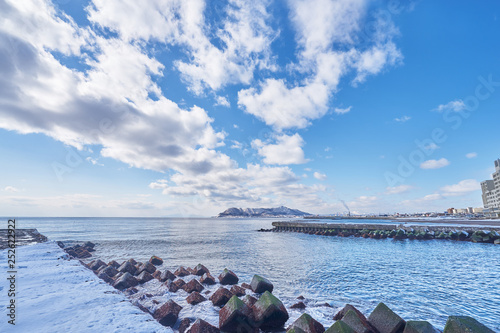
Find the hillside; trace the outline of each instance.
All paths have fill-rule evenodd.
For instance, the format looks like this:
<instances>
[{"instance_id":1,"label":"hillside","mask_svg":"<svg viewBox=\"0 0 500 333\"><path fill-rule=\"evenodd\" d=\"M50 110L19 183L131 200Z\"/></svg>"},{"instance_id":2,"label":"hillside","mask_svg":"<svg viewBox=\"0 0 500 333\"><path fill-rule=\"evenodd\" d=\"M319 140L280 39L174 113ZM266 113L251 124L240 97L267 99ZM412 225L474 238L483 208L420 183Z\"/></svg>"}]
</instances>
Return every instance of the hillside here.
<instances>
[{"instance_id":1,"label":"hillside","mask_svg":"<svg viewBox=\"0 0 500 333\"><path fill-rule=\"evenodd\" d=\"M228 209L223 212L219 213L217 217L221 218L224 217L260 217L264 218L271 217L299 217L306 216L311 214L295 209L291 209L287 207L282 206L275 208L237 208L233 207Z\"/></svg>"}]
</instances>

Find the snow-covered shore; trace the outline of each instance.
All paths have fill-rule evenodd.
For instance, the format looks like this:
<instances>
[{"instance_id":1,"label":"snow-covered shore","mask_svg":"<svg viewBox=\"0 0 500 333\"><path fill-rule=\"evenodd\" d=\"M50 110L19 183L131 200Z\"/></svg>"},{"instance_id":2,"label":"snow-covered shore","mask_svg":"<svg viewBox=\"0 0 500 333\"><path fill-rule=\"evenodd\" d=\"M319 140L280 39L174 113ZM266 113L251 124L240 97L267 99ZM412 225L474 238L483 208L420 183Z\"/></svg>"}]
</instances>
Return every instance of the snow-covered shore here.
<instances>
[{"instance_id":1,"label":"snow-covered shore","mask_svg":"<svg viewBox=\"0 0 500 333\"><path fill-rule=\"evenodd\" d=\"M62 332L67 333L76 332L80 333L93 332L173 332L170 328L163 327L149 315L143 312L135 306L121 293L101 280L89 270L85 268L76 260L68 260L68 256L54 241L19 247L16 250L17 275L15 300L16 308L16 317L15 326L9 324L6 308L8 284L7 275L7 249L0 251L0 264L4 275L0 279L0 290L2 302L2 318L0 322L0 332L46 332L55 333Z\"/></svg>"}]
</instances>

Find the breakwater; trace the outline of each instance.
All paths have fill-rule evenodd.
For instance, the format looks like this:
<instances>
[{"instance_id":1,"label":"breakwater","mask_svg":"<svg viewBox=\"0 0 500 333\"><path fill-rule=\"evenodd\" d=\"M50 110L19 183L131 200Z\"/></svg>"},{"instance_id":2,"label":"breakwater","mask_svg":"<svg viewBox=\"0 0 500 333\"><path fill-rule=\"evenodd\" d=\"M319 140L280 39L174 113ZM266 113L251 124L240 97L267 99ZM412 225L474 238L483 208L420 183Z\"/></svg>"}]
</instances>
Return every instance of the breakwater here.
<instances>
[{"instance_id":1,"label":"breakwater","mask_svg":"<svg viewBox=\"0 0 500 333\"><path fill-rule=\"evenodd\" d=\"M10 236L13 229L0 229L0 250L7 248L9 243L9 237L11 242L18 246L43 242L47 242L47 237L39 233L38 230L33 228L34 229L15 229L15 237Z\"/></svg>"},{"instance_id":2,"label":"breakwater","mask_svg":"<svg viewBox=\"0 0 500 333\"><path fill-rule=\"evenodd\" d=\"M331 223L291 222L272 222L273 229L262 229L258 231L287 232L299 232L303 233L327 236L357 237L381 239L385 238L402 239L416 239L420 240L443 239L462 241L469 241L479 243L491 243L500 244L500 227L454 226L448 225L440 226L433 226L393 224L373 224Z\"/></svg>"}]
</instances>

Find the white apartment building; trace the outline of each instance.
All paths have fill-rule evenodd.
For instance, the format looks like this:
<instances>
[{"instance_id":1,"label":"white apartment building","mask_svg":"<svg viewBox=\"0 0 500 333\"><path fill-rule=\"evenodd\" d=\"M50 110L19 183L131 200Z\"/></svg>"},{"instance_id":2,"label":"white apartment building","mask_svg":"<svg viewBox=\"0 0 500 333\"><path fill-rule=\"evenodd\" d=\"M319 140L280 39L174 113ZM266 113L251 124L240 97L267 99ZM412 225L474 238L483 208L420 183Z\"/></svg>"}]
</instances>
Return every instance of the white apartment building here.
<instances>
[{"instance_id":1,"label":"white apartment building","mask_svg":"<svg viewBox=\"0 0 500 333\"><path fill-rule=\"evenodd\" d=\"M500 159L498 159L494 162L495 164L495 171L492 175L493 180L486 180L481 183L483 204L485 209L500 209Z\"/></svg>"}]
</instances>

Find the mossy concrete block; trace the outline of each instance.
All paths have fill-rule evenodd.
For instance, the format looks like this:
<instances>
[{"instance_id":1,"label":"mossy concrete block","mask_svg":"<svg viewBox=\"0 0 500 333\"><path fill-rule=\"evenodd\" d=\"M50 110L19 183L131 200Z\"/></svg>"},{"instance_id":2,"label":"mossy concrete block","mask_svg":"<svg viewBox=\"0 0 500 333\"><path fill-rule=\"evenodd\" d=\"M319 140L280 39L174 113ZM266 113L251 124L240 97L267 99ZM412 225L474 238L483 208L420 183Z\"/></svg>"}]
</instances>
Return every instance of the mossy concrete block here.
<instances>
[{"instance_id":1,"label":"mossy concrete block","mask_svg":"<svg viewBox=\"0 0 500 333\"><path fill-rule=\"evenodd\" d=\"M254 275L253 277L250 285L252 290L256 293L262 293L266 291L272 292L274 287L272 283L268 280L265 278L258 275Z\"/></svg>"},{"instance_id":2,"label":"mossy concrete block","mask_svg":"<svg viewBox=\"0 0 500 333\"><path fill-rule=\"evenodd\" d=\"M251 308L241 300L235 295L231 297L231 298L219 312L219 327L221 331L228 332L253 332L253 316Z\"/></svg>"},{"instance_id":3,"label":"mossy concrete block","mask_svg":"<svg viewBox=\"0 0 500 333\"><path fill-rule=\"evenodd\" d=\"M494 333L494 331L490 329L473 318L468 316L450 316L447 321L444 329L443 333Z\"/></svg>"},{"instance_id":4,"label":"mossy concrete block","mask_svg":"<svg viewBox=\"0 0 500 333\"><path fill-rule=\"evenodd\" d=\"M307 333L301 329L297 327L293 327L293 326L289 328L286 332L287 333Z\"/></svg>"},{"instance_id":5,"label":"mossy concrete block","mask_svg":"<svg viewBox=\"0 0 500 333\"><path fill-rule=\"evenodd\" d=\"M325 330L324 326L313 318L308 314L304 312L289 328L289 330L294 327L297 327L307 333L323 333Z\"/></svg>"},{"instance_id":6,"label":"mossy concrete block","mask_svg":"<svg viewBox=\"0 0 500 333\"><path fill-rule=\"evenodd\" d=\"M222 307L231 299L233 295L228 289L221 287L210 297L210 299L215 307L216 306Z\"/></svg>"},{"instance_id":7,"label":"mossy concrete block","mask_svg":"<svg viewBox=\"0 0 500 333\"><path fill-rule=\"evenodd\" d=\"M252 307L256 324L256 326L261 328L263 330L268 330L278 329L282 328L285 323L289 318L289 315L285 307L282 302L268 291L265 291L262 295Z\"/></svg>"},{"instance_id":8,"label":"mossy concrete block","mask_svg":"<svg viewBox=\"0 0 500 333\"><path fill-rule=\"evenodd\" d=\"M373 311L368 318L369 323L377 329L381 333L394 333L403 332L406 323L400 316L395 313L388 307L383 303L381 301Z\"/></svg>"},{"instance_id":9,"label":"mossy concrete block","mask_svg":"<svg viewBox=\"0 0 500 333\"><path fill-rule=\"evenodd\" d=\"M199 276L203 276L205 274L210 274L209 270L204 265L200 264L198 264L193 270L195 275Z\"/></svg>"},{"instance_id":10,"label":"mossy concrete block","mask_svg":"<svg viewBox=\"0 0 500 333\"><path fill-rule=\"evenodd\" d=\"M188 333L220 333L220 329L213 326L207 322L201 319L197 319L187 332Z\"/></svg>"},{"instance_id":11,"label":"mossy concrete block","mask_svg":"<svg viewBox=\"0 0 500 333\"><path fill-rule=\"evenodd\" d=\"M170 327L174 326L178 318L178 315L182 308L182 307L172 300L169 300L159 308L155 311L153 316L158 322L164 326L170 326Z\"/></svg>"},{"instance_id":12,"label":"mossy concrete block","mask_svg":"<svg viewBox=\"0 0 500 333\"><path fill-rule=\"evenodd\" d=\"M182 266L181 266L174 272L174 276L175 275L179 277L183 277L187 276L191 274L187 269Z\"/></svg>"},{"instance_id":13,"label":"mossy concrete block","mask_svg":"<svg viewBox=\"0 0 500 333\"><path fill-rule=\"evenodd\" d=\"M363 316L358 315L358 313L352 310L348 310L341 320L347 324L357 333L373 333L374 331L371 326L367 321L365 317Z\"/></svg>"},{"instance_id":14,"label":"mossy concrete block","mask_svg":"<svg viewBox=\"0 0 500 333\"><path fill-rule=\"evenodd\" d=\"M233 285L238 283L239 279L235 273L226 268L225 268L218 278L220 283L223 285Z\"/></svg>"},{"instance_id":15,"label":"mossy concrete block","mask_svg":"<svg viewBox=\"0 0 500 333\"><path fill-rule=\"evenodd\" d=\"M366 318L357 308L350 304L346 304L341 310L337 312L333 318L335 321L340 320L341 320L348 311L351 310L357 313L358 315L359 316L365 320L366 320Z\"/></svg>"},{"instance_id":16,"label":"mossy concrete block","mask_svg":"<svg viewBox=\"0 0 500 333\"><path fill-rule=\"evenodd\" d=\"M203 302L206 301L206 298L196 291L193 291L186 299L187 303L192 304L190 305L195 305Z\"/></svg>"},{"instance_id":17,"label":"mossy concrete block","mask_svg":"<svg viewBox=\"0 0 500 333\"><path fill-rule=\"evenodd\" d=\"M436 333L439 331L433 327L433 325L426 321L408 321L403 332L404 333Z\"/></svg>"},{"instance_id":18,"label":"mossy concrete block","mask_svg":"<svg viewBox=\"0 0 500 333\"><path fill-rule=\"evenodd\" d=\"M200 292L204 290L204 287L195 279L193 279L187 283L183 286L182 287L186 292L191 293L194 291Z\"/></svg>"},{"instance_id":19,"label":"mossy concrete block","mask_svg":"<svg viewBox=\"0 0 500 333\"><path fill-rule=\"evenodd\" d=\"M245 295L245 297L241 300L250 307L254 307L253 306L257 301L258 300L254 297L250 295Z\"/></svg>"},{"instance_id":20,"label":"mossy concrete block","mask_svg":"<svg viewBox=\"0 0 500 333\"><path fill-rule=\"evenodd\" d=\"M215 282L215 279L210 273L206 273L201 277L200 282L207 285L213 285L217 282Z\"/></svg>"},{"instance_id":21,"label":"mossy concrete block","mask_svg":"<svg viewBox=\"0 0 500 333\"><path fill-rule=\"evenodd\" d=\"M342 321L336 321L331 327L327 329L325 333L356 333L349 325Z\"/></svg>"}]
</instances>

